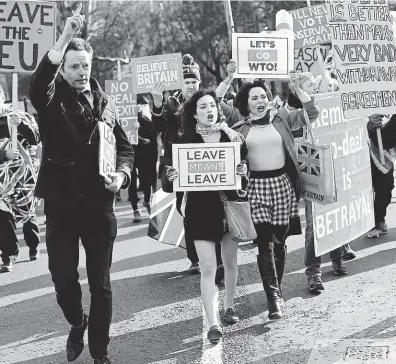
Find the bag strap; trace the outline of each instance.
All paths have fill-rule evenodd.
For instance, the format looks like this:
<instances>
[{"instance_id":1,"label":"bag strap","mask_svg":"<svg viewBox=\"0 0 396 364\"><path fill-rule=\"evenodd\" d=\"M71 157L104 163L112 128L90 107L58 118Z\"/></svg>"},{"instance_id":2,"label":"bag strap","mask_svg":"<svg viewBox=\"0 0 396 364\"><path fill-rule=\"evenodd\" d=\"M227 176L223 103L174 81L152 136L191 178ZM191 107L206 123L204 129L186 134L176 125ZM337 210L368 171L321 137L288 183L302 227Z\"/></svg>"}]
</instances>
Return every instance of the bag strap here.
<instances>
[{"instance_id":1,"label":"bag strap","mask_svg":"<svg viewBox=\"0 0 396 364\"><path fill-rule=\"evenodd\" d=\"M218 191L222 202L228 201L227 200L227 198L224 192L225 191Z\"/></svg>"},{"instance_id":2,"label":"bag strap","mask_svg":"<svg viewBox=\"0 0 396 364\"><path fill-rule=\"evenodd\" d=\"M240 135L241 133L246 140L248 134L250 130L250 125L248 124L244 124L240 132Z\"/></svg>"},{"instance_id":3,"label":"bag strap","mask_svg":"<svg viewBox=\"0 0 396 364\"><path fill-rule=\"evenodd\" d=\"M305 141L309 141L308 138L308 132L311 138L311 143L314 145L316 145L312 130L312 127L307 113L305 109L303 108L304 121L305 121L306 126L304 129L303 137Z\"/></svg>"}]
</instances>

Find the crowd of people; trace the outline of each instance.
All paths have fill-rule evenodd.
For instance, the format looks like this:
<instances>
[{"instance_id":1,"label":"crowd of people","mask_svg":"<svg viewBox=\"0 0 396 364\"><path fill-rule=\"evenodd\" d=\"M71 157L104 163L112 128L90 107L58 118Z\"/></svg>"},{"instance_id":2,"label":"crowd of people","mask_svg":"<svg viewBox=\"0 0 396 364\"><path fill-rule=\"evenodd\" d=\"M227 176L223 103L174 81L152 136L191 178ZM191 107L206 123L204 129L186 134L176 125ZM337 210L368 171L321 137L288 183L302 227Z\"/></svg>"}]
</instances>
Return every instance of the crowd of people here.
<instances>
[{"instance_id":1,"label":"crowd of people","mask_svg":"<svg viewBox=\"0 0 396 364\"><path fill-rule=\"evenodd\" d=\"M188 53L183 56L184 87L164 99L164 83L156 83L151 92L152 110L147 96L138 95L139 136L137 145L131 146L120 123L113 99L104 93L98 82L90 76L93 52L88 42L77 37L84 21L80 6L67 20L63 32L53 47L43 58L32 78L29 95L38 115L37 124L33 117L5 105L5 93L0 88L0 248L3 264L0 272L11 272L19 253L16 224L21 222L31 261L38 259L39 231L35 218L37 199L43 199L46 218L46 240L49 268L55 288L57 301L71 327L66 344L67 360L74 361L84 349L84 334L87 328L89 348L95 364L110 364L107 350L112 312L112 294L110 280L113 247L117 232L117 222L114 213L116 196L120 189L128 189L128 197L133 209L132 223L141 223L137 181L143 193L143 205L150 215L151 194L160 179L164 192L173 192L173 183L180 173L173 166L172 145L176 143L210 143L235 142L240 144L241 161L234 172L242 179L241 189L229 191L176 192L177 209L184 219L185 238L191 274L201 274L201 294L209 326L207 337L211 343L217 343L223 335L217 308L217 284L225 283L224 321L231 325L239 321L234 302L238 273L238 243L232 239L227 225L223 200L244 200L250 202L251 216L257 237L254 241L257 251L257 265L268 304L268 317L272 320L281 318L284 301L281 288L287 257L287 237L302 234L299 212L302 180L294 143L308 123L313 123L320 115L314 94L337 91L337 83L330 68L326 75L315 79L312 74L290 72L289 97L284 103L273 97L268 83L263 79L245 80L237 93L228 92L236 71L235 61L230 60L227 69L227 76L214 91L201 88L200 67ZM392 156L386 151L396 146L396 117L374 114L367 124L370 140L370 154L374 195L375 225L367 236L374 238L387 232L385 217L394 186ZM321 257L315 256L312 203L305 200L305 260L308 289L313 292L324 290L321 274ZM100 138L98 122L105 122L115 136L116 172L112 173L110 184L99 176L98 155ZM84 313L78 271L78 253L80 239L86 253L87 261L86 267L91 296L90 315ZM329 254L336 275L348 274L342 261L356 258L356 254L347 243ZM376 130L381 133L387 163L381 164ZM42 143L42 156L39 164L36 154L37 146ZM159 164L159 135L164 152ZM18 134L17 146L11 142L14 131Z\"/></svg>"}]
</instances>

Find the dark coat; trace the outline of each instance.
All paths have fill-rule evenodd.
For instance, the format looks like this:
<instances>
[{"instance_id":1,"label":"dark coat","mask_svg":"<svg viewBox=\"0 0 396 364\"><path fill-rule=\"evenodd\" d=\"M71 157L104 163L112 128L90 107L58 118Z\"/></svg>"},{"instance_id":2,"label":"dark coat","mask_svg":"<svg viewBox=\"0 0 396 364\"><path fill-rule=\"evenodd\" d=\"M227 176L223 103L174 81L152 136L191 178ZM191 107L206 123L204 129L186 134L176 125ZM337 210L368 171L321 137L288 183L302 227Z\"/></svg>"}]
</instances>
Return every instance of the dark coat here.
<instances>
[{"instance_id":1,"label":"dark coat","mask_svg":"<svg viewBox=\"0 0 396 364\"><path fill-rule=\"evenodd\" d=\"M118 115L106 108L107 104L113 101L103 91L95 79L90 79L91 90L94 97L94 105L92 109L86 97L71 87L69 83L59 75L60 65L53 65L46 54L33 75L30 88L30 97L33 105L38 113L38 124L43 146L42 155L42 160L35 192L36 196L42 198L47 202L70 206L77 206L81 205L113 211L115 194L105 189L105 182L99 174L99 142L98 121L104 121L113 127L113 132L116 139L117 156L116 163L117 172L124 172L128 179L122 188L127 188L130 180L130 174L133 164L134 152L118 119Z\"/></svg>"}]
</instances>

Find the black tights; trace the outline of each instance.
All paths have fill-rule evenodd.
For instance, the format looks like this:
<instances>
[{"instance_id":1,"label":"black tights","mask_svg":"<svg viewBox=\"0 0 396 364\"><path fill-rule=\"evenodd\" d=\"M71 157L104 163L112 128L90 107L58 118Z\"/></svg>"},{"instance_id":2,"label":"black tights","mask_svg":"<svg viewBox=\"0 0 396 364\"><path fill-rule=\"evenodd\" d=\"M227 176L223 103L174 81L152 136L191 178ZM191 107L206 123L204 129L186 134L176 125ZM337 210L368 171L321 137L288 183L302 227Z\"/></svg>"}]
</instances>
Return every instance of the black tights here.
<instances>
[{"instance_id":1,"label":"black tights","mask_svg":"<svg viewBox=\"0 0 396 364\"><path fill-rule=\"evenodd\" d=\"M255 228L257 235L256 241L258 245L258 251L260 255L267 255L271 253L270 243L274 243L274 251L275 257L279 252L284 250L285 242L288 229L288 226L282 225L273 225L269 223L261 223L259 224L255 224Z\"/></svg>"}]
</instances>

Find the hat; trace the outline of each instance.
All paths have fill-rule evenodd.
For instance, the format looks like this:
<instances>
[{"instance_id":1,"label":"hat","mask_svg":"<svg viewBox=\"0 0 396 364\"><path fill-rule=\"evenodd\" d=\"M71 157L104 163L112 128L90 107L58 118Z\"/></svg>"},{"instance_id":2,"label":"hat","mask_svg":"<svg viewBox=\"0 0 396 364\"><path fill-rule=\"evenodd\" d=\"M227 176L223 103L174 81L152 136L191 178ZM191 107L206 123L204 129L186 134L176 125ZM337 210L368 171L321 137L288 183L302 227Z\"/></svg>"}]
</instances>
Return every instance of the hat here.
<instances>
[{"instance_id":1,"label":"hat","mask_svg":"<svg viewBox=\"0 0 396 364\"><path fill-rule=\"evenodd\" d=\"M140 105L145 104L149 104L148 99L146 97L139 94L138 96L137 94L137 104Z\"/></svg>"},{"instance_id":2,"label":"hat","mask_svg":"<svg viewBox=\"0 0 396 364\"><path fill-rule=\"evenodd\" d=\"M194 78L198 80L199 81L201 81L199 66L196 62L195 64L193 57L189 54L185 54L182 59L184 79L189 78Z\"/></svg>"}]
</instances>

